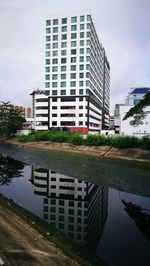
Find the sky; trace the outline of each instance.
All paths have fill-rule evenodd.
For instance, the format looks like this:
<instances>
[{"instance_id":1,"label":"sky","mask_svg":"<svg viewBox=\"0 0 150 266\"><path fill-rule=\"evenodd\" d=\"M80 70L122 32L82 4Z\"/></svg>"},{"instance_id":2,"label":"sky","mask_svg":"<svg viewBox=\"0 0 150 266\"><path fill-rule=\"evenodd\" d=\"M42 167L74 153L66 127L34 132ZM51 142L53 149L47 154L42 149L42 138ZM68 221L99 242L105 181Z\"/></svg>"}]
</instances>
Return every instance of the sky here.
<instances>
[{"instance_id":1,"label":"sky","mask_svg":"<svg viewBox=\"0 0 150 266\"><path fill-rule=\"evenodd\" d=\"M31 98L30 94L34 88L44 88L44 75L45 33L45 20L50 14L84 10L90 8L97 33L100 41L105 49L110 65L111 70L110 74L111 80L110 84L111 100L111 114L116 103L123 103L131 87L139 87L143 86L150 87L150 0L58 0L0 0L0 101L10 101L14 104L26 106L31 106Z\"/></svg>"}]
</instances>

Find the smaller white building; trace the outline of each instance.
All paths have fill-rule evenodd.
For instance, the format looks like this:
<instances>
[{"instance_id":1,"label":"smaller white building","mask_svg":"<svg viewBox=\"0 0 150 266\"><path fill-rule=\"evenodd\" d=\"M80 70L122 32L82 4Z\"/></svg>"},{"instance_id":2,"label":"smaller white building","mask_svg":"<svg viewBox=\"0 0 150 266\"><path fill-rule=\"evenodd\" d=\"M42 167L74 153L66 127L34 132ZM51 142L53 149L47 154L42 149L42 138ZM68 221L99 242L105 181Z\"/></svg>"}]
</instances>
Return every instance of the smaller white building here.
<instances>
[{"instance_id":1,"label":"smaller white building","mask_svg":"<svg viewBox=\"0 0 150 266\"><path fill-rule=\"evenodd\" d=\"M131 126L130 123L133 119L132 117L127 119L128 120L123 120L123 119L128 111L142 100L145 95L149 92L150 92L150 88L132 88L127 97L124 104L117 104L115 105L114 116L115 130L116 134L124 135L128 135L132 136L141 137L149 135L150 137L150 113L147 116L143 121L143 124L141 125L135 126ZM146 110L150 112L150 108L149 106Z\"/></svg>"}]
</instances>

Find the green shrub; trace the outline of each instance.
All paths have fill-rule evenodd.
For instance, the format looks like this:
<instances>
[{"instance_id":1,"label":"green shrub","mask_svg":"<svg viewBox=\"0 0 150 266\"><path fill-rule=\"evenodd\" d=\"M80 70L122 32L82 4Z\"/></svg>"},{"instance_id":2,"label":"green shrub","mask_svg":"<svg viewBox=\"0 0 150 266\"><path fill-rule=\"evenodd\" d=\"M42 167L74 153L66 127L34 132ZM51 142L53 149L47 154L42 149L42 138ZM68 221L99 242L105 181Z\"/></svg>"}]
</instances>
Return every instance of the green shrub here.
<instances>
[{"instance_id":1,"label":"green shrub","mask_svg":"<svg viewBox=\"0 0 150 266\"><path fill-rule=\"evenodd\" d=\"M146 150L150 150L150 138L147 136L146 136L141 139L140 140L140 148Z\"/></svg>"},{"instance_id":2,"label":"green shrub","mask_svg":"<svg viewBox=\"0 0 150 266\"><path fill-rule=\"evenodd\" d=\"M112 146L120 149L127 148L138 148L139 146L139 139L134 137L128 136L114 136L112 139Z\"/></svg>"},{"instance_id":3,"label":"green shrub","mask_svg":"<svg viewBox=\"0 0 150 266\"><path fill-rule=\"evenodd\" d=\"M83 145L85 142L85 140L84 140L82 135L78 133L72 133L71 137L70 135L69 143L76 145Z\"/></svg>"}]
</instances>

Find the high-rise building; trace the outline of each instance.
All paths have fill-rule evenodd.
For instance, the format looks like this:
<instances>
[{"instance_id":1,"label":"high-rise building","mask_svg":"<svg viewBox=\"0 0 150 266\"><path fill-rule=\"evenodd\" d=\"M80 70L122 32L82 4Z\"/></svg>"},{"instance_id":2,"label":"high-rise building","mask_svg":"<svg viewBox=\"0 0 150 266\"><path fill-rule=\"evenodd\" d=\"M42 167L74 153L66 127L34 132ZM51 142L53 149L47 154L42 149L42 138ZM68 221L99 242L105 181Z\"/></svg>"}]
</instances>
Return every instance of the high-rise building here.
<instances>
[{"instance_id":1,"label":"high-rise building","mask_svg":"<svg viewBox=\"0 0 150 266\"><path fill-rule=\"evenodd\" d=\"M35 115L36 129L46 130L57 127L58 128L68 128L72 131L79 131L83 132L94 131L98 132L102 129L109 128L110 74L110 68L104 48L100 42L89 10L77 13L72 13L60 15L51 15L46 21L46 36L45 59L45 88L42 94L35 93Z\"/></svg>"}]
</instances>

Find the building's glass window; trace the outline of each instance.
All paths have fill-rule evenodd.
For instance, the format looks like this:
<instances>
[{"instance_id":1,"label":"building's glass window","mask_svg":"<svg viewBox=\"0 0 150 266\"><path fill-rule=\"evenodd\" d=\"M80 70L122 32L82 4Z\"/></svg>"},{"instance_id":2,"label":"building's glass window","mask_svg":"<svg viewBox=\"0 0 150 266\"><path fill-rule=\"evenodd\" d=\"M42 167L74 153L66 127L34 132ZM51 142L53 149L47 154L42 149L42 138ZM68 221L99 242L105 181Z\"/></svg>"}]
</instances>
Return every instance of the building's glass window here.
<instances>
[{"instance_id":1,"label":"building's glass window","mask_svg":"<svg viewBox=\"0 0 150 266\"><path fill-rule=\"evenodd\" d=\"M76 23L77 21L77 17L72 17L71 19L71 23Z\"/></svg>"},{"instance_id":2,"label":"building's glass window","mask_svg":"<svg viewBox=\"0 0 150 266\"><path fill-rule=\"evenodd\" d=\"M90 65L88 63L86 66L86 70L90 70Z\"/></svg>"},{"instance_id":3,"label":"building's glass window","mask_svg":"<svg viewBox=\"0 0 150 266\"><path fill-rule=\"evenodd\" d=\"M86 81L86 86L90 87L90 81Z\"/></svg>"},{"instance_id":4,"label":"building's glass window","mask_svg":"<svg viewBox=\"0 0 150 266\"><path fill-rule=\"evenodd\" d=\"M50 91L49 90L45 90L45 95L48 95L46 96L50 95Z\"/></svg>"},{"instance_id":5,"label":"building's glass window","mask_svg":"<svg viewBox=\"0 0 150 266\"><path fill-rule=\"evenodd\" d=\"M91 26L91 24L89 23L87 23L87 30L90 30Z\"/></svg>"},{"instance_id":6,"label":"building's glass window","mask_svg":"<svg viewBox=\"0 0 150 266\"><path fill-rule=\"evenodd\" d=\"M53 74L52 77L53 80L57 80L58 76L57 74Z\"/></svg>"},{"instance_id":7,"label":"building's glass window","mask_svg":"<svg viewBox=\"0 0 150 266\"><path fill-rule=\"evenodd\" d=\"M53 25L58 25L58 19L54 19L53 21Z\"/></svg>"},{"instance_id":8,"label":"building's glass window","mask_svg":"<svg viewBox=\"0 0 150 266\"><path fill-rule=\"evenodd\" d=\"M57 90L52 90L52 95L57 95Z\"/></svg>"},{"instance_id":9,"label":"building's glass window","mask_svg":"<svg viewBox=\"0 0 150 266\"><path fill-rule=\"evenodd\" d=\"M80 38L84 38L84 32L80 32Z\"/></svg>"},{"instance_id":10,"label":"building's glass window","mask_svg":"<svg viewBox=\"0 0 150 266\"><path fill-rule=\"evenodd\" d=\"M76 69L76 65L71 65L71 69L70 67L71 71L75 71Z\"/></svg>"},{"instance_id":11,"label":"building's glass window","mask_svg":"<svg viewBox=\"0 0 150 266\"><path fill-rule=\"evenodd\" d=\"M62 18L62 24L66 24L67 22L67 18Z\"/></svg>"},{"instance_id":12,"label":"building's glass window","mask_svg":"<svg viewBox=\"0 0 150 266\"><path fill-rule=\"evenodd\" d=\"M79 78L84 78L84 73L80 73L79 76Z\"/></svg>"},{"instance_id":13,"label":"building's glass window","mask_svg":"<svg viewBox=\"0 0 150 266\"><path fill-rule=\"evenodd\" d=\"M49 65L50 63L50 59L46 59L45 62L46 65Z\"/></svg>"},{"instance_id":14,"label":"building's glass window","mask_svg":"<svg viewBox=\"0 0 150 266\"><path fill-rule=\"evenodd\" d=\"M57 72L58 71L58 67L57 66L53 66L52 68L52 72Z\"/></svg>"},{"instance_id":15,"label":"building's glass window","mask_svg":"<svg viewBox=\"0 0 150 266\"><path fill-rule=\"evenodd\" d=\"M87 15L87 21L90 21L91 20L91 16L89 15Z\"/></svg>"},{"instance_id":16,"label":"building's glass window","mask_svg":"<svg viewBox=\"0 0 150 266\"><path fill-rule=\"evenodd\" d=\"M79 87L83 87L83 83L84 85L83 81L79 81Z\"/></svg>"},{"instance_id":17,"label":"building's glass window","mask_svg":"<svg viewBox=\"0 0 150 266\"><path fill-rule=\"evenodd\" d=\"M87 72L86 74L86 78L90 78L90 73Z\"/></svg>"},{"instance_id":18,"label":"building's glass window","mask_svg":"<svg viewBox=\"0 0 150 266\"><path fill-rule=\"evenodd\" d=\"M80 46L84 46L84 40L80 40Z\"/></svg>"},{"instance_id":19,"label":"building's glass window","mask_svg":"<svg viewBox=\"0 0 150 266\"><path fill-rule=\"evenodd\" d=\"M76 57L71 57L71 63L75 63L76 61Z\"/></svg>"},{"instance_id":20,"label":"building's glass window","mask_svg":"<svg viewBox=\"0 0 150 266\"><path fill-rule=\"evenodd\" d=\"M76 77L76 73L71 73L70 76L71 79L75 79Z\"/></svg>"},{"instance_id":21,"label":"building's glass window","mask_svg":"<svg viewBox=\"0 0 150 266\"><path fill-rule=\"evenodd\" d=\"M61 87L66 87L66 82L61 82Z\"/></svg>"},{"instance_id":22,"label":"building's glass window","mask_svg":"<svg viewBox=\"0 0 150 266\"><path fill-rule=\"evenodd\" d=\"M58 51L56 50L55 51L54 50L52 54L54 55L52 56L58 56Z\"/></svg>"},{"instance_id":23,"label":"building's glass window","mask_svg":"<svg viewBox=\"0 0 150 266\"><path fill-rule=\"evenodd\" d=\"M80 30L84 30L84 24L80 24Z\"/></svg>"},{"instance_id":24,"label":"building's glass window","mask_svg":"<svg viewBox=\"0 0 150 266\"><path fill-rule=\"evenodd\" d=\"M50 72L50 67L46 67L45 70L45 72Z\"/></svg>"},{"instance_id":25,"label":"building's glass window","mask_svg":"<svg viewBox=\"0 0 150 266\"><path fill-rule=\"evenodd\" d=\"M89 89L86 89L86 94L89 94Z\"/></svg>"},{"instance_id":26,"label":"building's glass window","mask_svg":"<svg viewBox=\"0 0 150 266\"><path fill-rule=\"evenodd\" d=\"M90 38L91 33L88 31L87 34L87 38Z\"/></svg>"},{"instance_id":27,"label":"building's glass window","mask_svg":"<svg viewBox=\"0 0 150 266\"><path fill-rule=\"evenodd\" d=\"M51 24L51 20L46 20L46 26L50 26Z\"/></svg>"},{"instance_id":28,"label":"building's glass window","mask_svg":"<svg viewBox=\"0 0 150 266\"><path fill-rule=\"evenodd\" d=\"M53 35L53 41L58 41L58 35Z\"/></svg>"},{"instance_id":29,"label":"building's glass window","mask_svg":"<svg viewBox=\"0 0 150 266\"><path fill-rule=\"evenodd\" d=\"M77 43L76 41L71 41L71 47L76 47Z\"/></svg>"},{"instance_id":30,"label":"building's glass window","mask_svg":"<svg viewBox=\"0 0 150 266\"><path fill-rule=\"evenodd\" d=\"M71 31L76 31L77 29L77 25L71 25Z\"/></svg>"},{"instance_id":31,"label":"building's glass window","mask_svg":"<svg viewBox=\"0 0 150 266\"><path fill-rule=\"evenodd\" d=\"M58 43L53 43L53 48L56 49L58 48Z\"/></svg>"},{"instance_id":32,"label":"building's glass window","mask_svg":"<svg viewBox=\"0 0 150 266\"><path fill-rule=\"evenodd\" d=\"M66 48L67 46L67 42L62 42L61 44L61 48Z\"/></svg>"},{"instance_id":33,"label":"building's glass window","mask_svg":"<svg viewBox=\"0 0 150 266\"><path fill-rule=\"evenodd\" d=\"M76 49L71 49L71 55L76 55Z\"/></svg>"},{"instance_id":34,"label":"building's glass window","mask_svg":"<svg viewBox=\"0 0 150 266\"><path fill-rule=\"evenodd\" d=\"M84 65L80 65L79 68L79 70L84 70Z\"/></svg>"},{"instance_id":35,"label":"building's glass window","mask_svg":"<svg viewBox=\"0 0 150 266\"><path fill-rule=\"evenodd\" d=\"M61 55L64 56L68 53L67 52L66 50L61 50Z\"/></svg>"},{"instance_id":36,"label":"building's glass window","mask_svg":"<svg viewBox=\"0 0 150 266\"><path fill-rule=\"evenodd\" d=\"M70 91L70 95L75 95L76 93L76 91L72 89Z\"/></svg>"},{"instance_id":37,"label":"building's glass window","mask_svg":"<svg viewBox=\"0 0 150 266\"><path fill-rule=\"evenodd\" d=\"M53 61L53 64L58 64L58 59L53 59L52 63Z\"/></svg>"},{"instance_id":38,"label":"building's glass window","mask_svg":"<svg viewBox=\"0 0 150 266\"><path fill-rule=\"evenodd\" d=\"M57 126L57 121L52 121L52 126ZM51 214L51 216L52 216L52 215Z\"/></svg>"},{"instance_id":39,"label":"building's glass window","mask_svg":"<svg viewBox=\"0 0 150 266\"><path fill-rule=\"evenodd\" d=\"M57 82L52 82L52 86L53 88L57 87L58 83L57 85Z\"/></svg>"},{"instance_id":40,"label":"building's glass window","mask_svg":"<svg viewBox=\"0 0 150 266\"><path fill-rule=\"evenodd\" d=\"M86 44L88 45L86 46L90 46L90 40L87 40Z\"/></svg>"},{"instance_id":41,"label":"building's glass window","mask_svg":"<svg viewBox=\"0 0 150 266\"><path fill-rule=\"evenodd\" d=\"M62 26L62 32L67 32L67 26Z\"/></svg>"},{"instance_id":42,"label":"building's glass window","mask_svg":"<svg viewBox=\"0 0 150 266\"><path fill-rule=\"evenodd\" d=\"M80 16L80 22L83 22L84 20L84 16Z\"/></svg>"},{"instance_id":43,"label":"building's glass window","mask_svg":"<svg viewBox=\"0 0 150 266\"><path fill-rule=\"evenodd\" d=\"M53 33L58 33L58 27L54 27L53 29Z\"/></svg>"},{"instance_id":44,"label":"building's glass window","mask_svg":"<svg viewBox=\"0 0 150 266\"><path fill-rule=\"evenodd\" d=\"M66 90L61 90L61 95L66 95Z\"/></svg>"},{"instance_id":45,"label":"building's glass window","mask_svg":"<svg viewBox=\"0 0 150 266\"><path fill-rule=\"evenodd\" d=\"M50 80L50 75L45 75L45 79L47 80Z\"/></svg>"},{"instance_id":46,"label":"building's glass window","mask_svg":"<svg viewBox=\"0 0 150 266\"><path fill-rule=\"evenodd\" d=\"M86 62L90 62L90 56L86 56Z\"/></svg>"},{"instance_id":47,"label":"building's glass window","mask_svg":"<svg viewBox=\"0 0 150 266\"><path fill-rule=\"evenodd\" d=\"M61 63L64 64L68 61L67 60L66 58L61 58Z\"/></svg>"},{"instance_id":48,"label":"building's glass window","mask_svg":"<svg viewBox=\"0 0 150 266\"><path fill-rule=\"evenodd\" d=\"M77 38L77 34L75 33L71 33L71 39L76 39Z\"/></svg>"},{"instance_id":49,"label":"building's glass window","mask_svg":"<svg viewBox=\"0 0 150 266\"><path fill-rule=\"evenodd\" d=\"M50 87L50 83L48 82L45 83L45 88L49 88Z\"/></svg>"},{"instance_id":50,"label":"building's glass window","mask_svg":"<svg viewBox=\"0 0 150 266\"><path fill-rule=\"evenodd\" d=\"M89 54L90 54L90 48L86 48L86 53Z\"/></svg>"},{"instance_id":51,"label":"building's glass window","mask_svg":"<svg viewBox=\"0 0 150 266\"><path fill-rule=\"evenodd\" d=\"M75 81L71 81L70 84L71 87L75 87L76 86L76 82Z\"/></svg>"},{"instance_id":52,"label":"building's glass window","mask_svg":"<svg viewBox=\"0 0 150 266\"><path fill-rule=\"evenodd\" d=\"M61 37L62 40L66 40L67 38L67 34L62 34Z\"/></svg>"},{"instance_id":53,"label":"building's glass window","mask_svg":"<svg viewBox=\"0 0 150 266\"><path fill-rule=\"evenodd\" d=\"M84 48L80 48L80 54L84 54Z\"/></svg>"},{"instance_id":54,"label":"building's glass window","mask_svg":"<svg viewBox=\"0 0 150 266\"><path fill-rule=\"evenodd\" d=\"M50 57L50 51L46 51L45 55L46 57Z\"/></svg>"},{"instance_id":55,"label":"building's glass window","mask_svg":"<svg viewBox=\"0 0 150 266\"><path fill-rule=\"evenodd\" d=\"M62 72L66 71L66 66L61 66L61 71L64 71Z\"/></svg>"},{"instance_id":56,"label":"building's glass window","mask_svg":"<svg viewBox=\"0 0 150 266\"><path fill-rule=\"evenodd\" d=\"M50 49L50 47L51 47L49 43L47 44L46 45L46 49Z\"/></svg>"},{"instance_id":57,"label":"building's glass window","mask_svg":"<svg viewBox=\"0 0 150 266\"><path fill-rule=\"evenodd\" d=\"M50 42L50 36L46 36L46 42Z\"/></svg>"},{"instance_id":58,"label":"building's glass window","mask_svg":"<svg viewBox=\"0 0 150 266\"><path fill-rule=\"evenodd\" d=\"M84 57L82 55L80 58L80 62L84 62Z\"/></svg>"},{"instance_id":59,"label":"building's glass window","mask_svg":"<svg viewBox=\"0 0 150 266\"><path fill-rule=\"evenodd\" d=\"M66 74L61 74L61 79L66 79Z\"/></svg>"},{"instance_id":60,"label":"building's glass window","mask_svg":"<svg viewBox=\"0 0 150 266\"><path fill-rule=\"evenodd\" d=\"M51 33L51 29L50 28L46 28L46 34L50 34Z\"/></svg>"}]
</instances>

